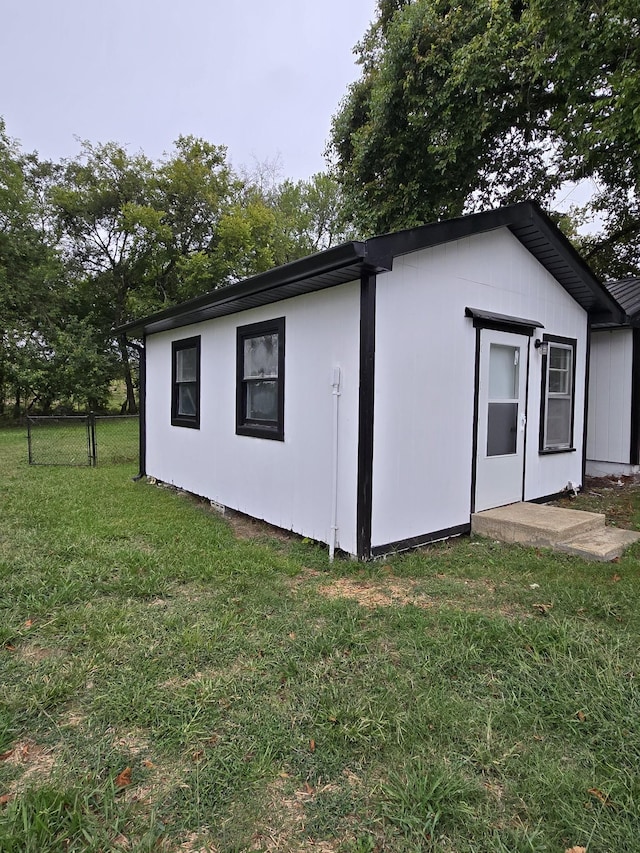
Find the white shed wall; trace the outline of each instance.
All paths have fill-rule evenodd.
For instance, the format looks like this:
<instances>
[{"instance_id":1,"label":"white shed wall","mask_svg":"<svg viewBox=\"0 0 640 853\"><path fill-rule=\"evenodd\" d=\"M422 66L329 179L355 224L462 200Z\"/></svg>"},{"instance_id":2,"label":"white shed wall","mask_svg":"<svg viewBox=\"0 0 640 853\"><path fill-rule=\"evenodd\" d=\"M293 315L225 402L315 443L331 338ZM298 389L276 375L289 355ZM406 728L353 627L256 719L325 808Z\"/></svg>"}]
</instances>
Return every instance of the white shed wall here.
<instances>
[{"instance_id":1,"label":"white shed wall","mask_svg":"<svg viewBox=\"0 0 640 853\"><path fill-rule=\"evenodd\" d=\"M377 282L372 541L374 547L469 523L472 468L475 355L476 330L464 311L466 306L541 322L545 332L578 340L574 436L575 452L542 456L538 453L540 412L541 358L531 339L525 492L527 500L558 492L570 481L581 484L585 362L587 323L586 313L506 228L395 258L393 272L378 276Z\"/></svg>"},{"instance_id":2,"label":"white shed wall","mask_svg":"<svg viewBox=\"0 0 640 853\"><path fill-rule=\"evenodd\" d=\"M359 281L149 337L147 341L147 474L273 524L327 543L331 521L332 445L332 368L339 365L342 379L339 418L338 546L351 554L356 552L356 516L359 360ZM236 327L277 317L285 317L285 421L283 442L235 434L236 388ZM201 425L199 430L171 426L171 341L201 334Z\"/></svg>"},{"instance_id":3,"label":"white shed wall","mask_svg":"<svg viewBox=\"0 0 640 853\"><path fill-rule=\"evenodd\" d=\"M587 461L630 463L633 332L629 327L625 329L594 331L591 337L587 447Z\"/></svg>"}]
</instances>

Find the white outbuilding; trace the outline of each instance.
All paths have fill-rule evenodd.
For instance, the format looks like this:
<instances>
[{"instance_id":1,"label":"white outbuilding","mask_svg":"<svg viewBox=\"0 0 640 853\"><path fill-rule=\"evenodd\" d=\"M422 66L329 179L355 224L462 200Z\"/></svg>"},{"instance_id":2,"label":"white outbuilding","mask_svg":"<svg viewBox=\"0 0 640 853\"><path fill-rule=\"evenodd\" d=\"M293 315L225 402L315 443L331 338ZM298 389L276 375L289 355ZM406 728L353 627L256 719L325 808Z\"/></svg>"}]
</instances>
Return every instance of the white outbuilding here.
<instances>
[{"instance_id":1,"label":"white outbuilding","mask_svg":"<svg viewBox=\"0 0 640 853\"><path fill-rule=\"evenodd\" d=\"M142 396L143 434L141 472L231 508L364 559L469 532L472 512L520 501L541 501L583 482L590 324L621 321L619 307L559 230L536 204L527 202L331 248L126 325L117 330L144 342L146 374Z\"/></svg>"},{"instance_id":2,"label":"white outbuilding","mask_svg":"<svg viewBox=\"0 0 640 853\"><path fill-rule=\"evenodd\" d=\"M597 476L636 474L640 472L640 278L629 278L606 284L607 289L616 300L624 313L623 323L594 323L591 337L586 474Z\"/></svg>"}]
</instances>

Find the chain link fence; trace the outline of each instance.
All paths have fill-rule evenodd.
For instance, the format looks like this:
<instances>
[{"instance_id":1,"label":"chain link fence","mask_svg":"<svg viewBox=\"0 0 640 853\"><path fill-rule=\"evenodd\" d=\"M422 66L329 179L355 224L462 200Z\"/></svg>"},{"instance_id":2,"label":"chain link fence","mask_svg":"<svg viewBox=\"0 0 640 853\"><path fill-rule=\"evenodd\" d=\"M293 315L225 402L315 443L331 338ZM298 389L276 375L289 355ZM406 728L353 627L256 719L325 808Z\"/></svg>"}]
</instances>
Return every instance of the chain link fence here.
<instances>
[{"instance_id":1,"label":"chain link fence","mask_svg":"<svg viewBox=\"0 0 640 853\"><path fill-rule=\"evenodd\" d=\"M113 464L137 461L139 452L139 416L102 416L90 414L86 416L27 417L29 465L96 466L98 464Z\"/></svg>"}]
</instances>

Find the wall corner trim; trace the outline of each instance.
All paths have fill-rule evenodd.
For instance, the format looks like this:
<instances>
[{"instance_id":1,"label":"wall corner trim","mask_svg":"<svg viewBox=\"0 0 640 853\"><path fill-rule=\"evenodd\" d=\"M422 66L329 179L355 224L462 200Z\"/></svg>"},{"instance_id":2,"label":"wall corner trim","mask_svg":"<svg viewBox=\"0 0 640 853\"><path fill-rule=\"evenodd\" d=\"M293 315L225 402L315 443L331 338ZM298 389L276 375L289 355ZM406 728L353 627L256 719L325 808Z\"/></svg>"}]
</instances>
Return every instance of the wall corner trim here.
<instances>
[{"instance_id":1,"label":"wall corner trim","mask_svg":"<svg viewBox=\"0 0 640 853\"><path fill-rule=\"evenodd\" d=\"M365 271L361 274L360 301L359 397L358 430L357 510L357 528L356 532L357 556L359 560L369 560L371 556L371 547L373 492L374 393L375 379L375 324L376 302L376 273Z\"/></svg>"}]
</instances>

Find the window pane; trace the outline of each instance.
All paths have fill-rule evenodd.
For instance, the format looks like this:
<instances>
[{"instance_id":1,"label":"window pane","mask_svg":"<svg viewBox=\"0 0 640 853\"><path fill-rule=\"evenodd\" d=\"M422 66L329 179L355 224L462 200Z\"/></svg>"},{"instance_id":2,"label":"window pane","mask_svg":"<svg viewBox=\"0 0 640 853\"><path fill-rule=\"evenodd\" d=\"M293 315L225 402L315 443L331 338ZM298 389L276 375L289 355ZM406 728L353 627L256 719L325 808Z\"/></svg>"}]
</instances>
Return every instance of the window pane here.
<instances>
[{"instance_id":1,"label":"window pane","mask_svg":"<svg viewBox=\"0 0 640 853\"><path fill-rule=\"evenodd\" d=\"M550 369L548 378L549 384L549 393L568 394L569 390L569 372Z\"/></svg>"},{"instance_id":2,"label":"window pane","mask_svg":"<svg viewBox=\"0 0 640 853\"><path fill-rule=\"evenodd\" d=\"M178 415L191 416L195 417L197 413L196 406L196 383L183 383L178 385Z\"/></svg>"},{"instance_id":3,"label":"window pane","mask_svg":"<svg viewBox=\"0 0 640 853\"><path fill-rule=\"evenodd\" d=\"M487 445L487 456L515 454L517 445L517 431L518 403L488 403Z\"/></svg>"},{"instance_id":4,"label":"window pane","mask_svg":"<svg viewBox=\"0 0 640 853\"><path fill-rule=\"evenodd\" d=\"M549 363L550 369L554 369L569 370L571 365L571 350L550 345L549 352Z\"/></svg>"},{"instance_id":5,"label":"window pane","mask_svg":"<svg viewBox=\"0 0 640 853\"><path fill-rule=\"evenodd\" d=\"M247 382L246 406L246 418L271 421L277 421L278 409L278 394L277 381L269 381L256 380Z\"/></svg>"},{"instance_id":6,"label":"window pane","mask_svg":"<svg viewBox=\"0 0 640 853\"><path fill-rule=\"evenodd\" d=\"M571 438L570 432L571 422L571 399L548 398L546 441L546 447L566 447L570 446Z\"/></svg>"},{"instance_id":7,"label":"window pane","mask_svg":"<svg viewBox=\"0 0 640 853\"><path fill-rule=\"evenodd\" d=\"M276 333L244 339L244 379L263 378L278 378L278 337Z\"/></svg>"},{"instance_id":8,"label":"window pane","mask_svg":"<svg viewBox=\"0 0 640 853\"><path fill-rule=\"evenodd\" d=\"M176 382L195 382L197 377L197 348L192 348L177 350L176 355Z\"/></svg>"},{"instance_id":9,"label":"window pane","mask_svg":"<svg viewBox=\"0 0 640 853\"><path fill-rule=\"evenodd\" d=\"M489 399L503 399L512 400L518 398L519 374L519 347L491 344L490 349L489 382Z\"/></svg>"},{"instance_id":10,"label":"window pane","mask_svg":"<svg viewBox=\"0 0 640 853\"><path fill-rule=\"evenodd\" d=\"M548 390L549 394L570 394L570 387L572 363L572 350L551 345L549 351Z\"/></svg>"}]
</instances>

